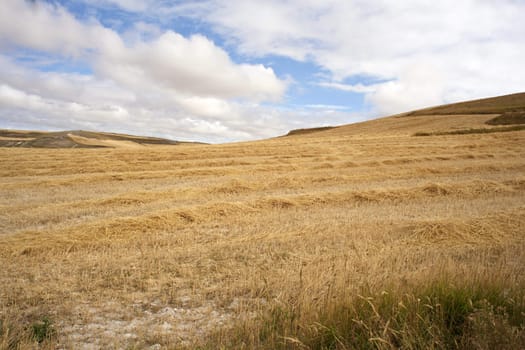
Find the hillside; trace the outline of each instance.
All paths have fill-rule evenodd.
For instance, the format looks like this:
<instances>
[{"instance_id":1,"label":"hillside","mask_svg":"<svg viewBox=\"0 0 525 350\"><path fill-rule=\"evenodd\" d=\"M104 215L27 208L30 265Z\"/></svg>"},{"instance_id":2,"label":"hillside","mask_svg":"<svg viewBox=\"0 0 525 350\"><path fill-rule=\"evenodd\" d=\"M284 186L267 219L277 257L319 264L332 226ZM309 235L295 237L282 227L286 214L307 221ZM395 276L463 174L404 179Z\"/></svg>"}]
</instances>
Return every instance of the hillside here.
<instances>
[{"instance_id":1,"label":"hillside","mask_svg":"<svg viewBox=\"0 0 525 350\"><path fill-rule=\"evenodd\" d=\"M457 103L422 109L404 114L407 116L434 115L449 115L472 114L502 114L506 112L512 112L525 111L525 92L501 96L481 99Z\"/></svg>"},{"instance_id":2,"label":"hillside","mask_svg":"<svg viewBox=\"0 0 525 350\"><path fill-rule=\"evenodd\" d=\"M112 148L121 147L140 147L148 145L176 145L181 142L160 138L135 136L130 135L110 133L83 131L80 130L55 132L23 131L13 130L0 130L0 147L46 148L104 148L108 147Z\"/></svg>"},{"instance_id":3,"label":"hillside","mask_svg":"<svg viewBox=\"0 0 525 350\"><path fill-rule=\"evenodd\" d=\"M302 135L324 131L332 129L336 127L326 126L325 127L307 128L291 130L284 136L291 136Z\"/></svg>"},{"instance_id":4,"label":"hillside","mask_svg":"<svg viewBox=\"0 0 525 350\"><path fill-rule=\"evenodd\" d=\"M309 134L314 137L319 133L326 135L341 135L364 137L375 135L390 135L394 136L405 135L413 135L419 133L432 133L455 132L462 130L479 129L488 129L502 125L525 125L525 92L515 94L464 102L429 108L419 110L379 119L336 127L327 129L321 128L303 129L299 130L302 135ZM295 137L295 132L286 135Z\"/></svg>"},{"instance_id":5,"label":"hillside","mask_svg":"<svg viewBox=\"0 0 525 350\"><path fill-rule=\"evenodd\" d=\"M525 349L525 131L447 134L434 133L500 127L485 124L500 114L471 109L468 114L395 116L326 130L252 142L212 145L181 144L176 147L151 146L89 149L0 147L0 349L32 348L51 349L392 349ZM94 135L74 134L94 141ZM427 131L430 137L414 136Z\"/></svg>"}]
</instances>

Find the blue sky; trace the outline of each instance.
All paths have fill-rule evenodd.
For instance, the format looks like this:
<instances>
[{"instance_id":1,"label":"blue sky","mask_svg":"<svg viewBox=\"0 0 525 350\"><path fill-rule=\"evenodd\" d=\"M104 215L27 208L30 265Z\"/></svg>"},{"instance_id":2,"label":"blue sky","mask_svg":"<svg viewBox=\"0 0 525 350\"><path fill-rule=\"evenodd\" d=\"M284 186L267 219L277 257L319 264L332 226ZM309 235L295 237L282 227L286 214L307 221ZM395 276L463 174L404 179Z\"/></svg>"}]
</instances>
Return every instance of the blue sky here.
<instances>
[{"instance_id":1,"label":"blue sky","mask_svg":"<svg viewBox=\"0 0 525 350\"><path fill-rule=\"evenodd\" d=\"M258 139L280 135L294 128L346 124L438 104L525 91L525 72L522 68L525 46L524 1L446 0L440 2L408 0L402 2L351 0L264 0L210 0L188 1L151 0L2 0L0 4L0 128L53 130L84 129L151 135L183 140L222 142Z\"/></svg>"}]
</instances>

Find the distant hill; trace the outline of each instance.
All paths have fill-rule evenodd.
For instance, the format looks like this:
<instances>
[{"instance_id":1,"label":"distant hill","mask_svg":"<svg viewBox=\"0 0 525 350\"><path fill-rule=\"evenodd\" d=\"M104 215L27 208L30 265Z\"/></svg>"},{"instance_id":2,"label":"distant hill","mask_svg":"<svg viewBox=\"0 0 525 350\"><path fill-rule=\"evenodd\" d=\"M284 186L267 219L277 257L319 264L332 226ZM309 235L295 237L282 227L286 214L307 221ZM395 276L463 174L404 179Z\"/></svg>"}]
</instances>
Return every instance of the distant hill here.
<instances>
[{"instance_id":1,"label":"distant hill","mask_svg":"<svg viewBox=\"0 0 525 350\"><path fill-rule=\"evenodd\" d=\"M501 96L481 99L427 108L418 110L404 114L404 116L438 115L480 114L502 114L508 112L521 112L525 111L525 92Z\"/></svg>"},{"instance_id":2,"label":"distant hill","mask_svg":"<svg viewBox=\"0 0 525 350\"><path fill-rule=\"evenodd\" d=\"M327 126L292 130L282 137L313 137L324 136L328 137L338 135L375 137L379 135L423 135L428 136L454 134L458 135L485 132L519 131L525 129L525 93L514 94L450 104L422 109L396 115L363 122L339 126ZM189 143L160 138L101 132L84 131L80 130L53 132L6 130L0 129L0 147L51 148L136 148L154 145L176 145Z\"/></svg>"},{"instance_id":3,"label":"distant hill","mask_svg":"<svg viewBox=\"0 0 525 350\"><path fill-rule=\"evenodd\" d=\"M329 130L335 128L332 126L328 126L324 127L306 128L292 130L288 132L288 134L284 136L302 135L316 132Z\"/></svg>"},{"instance_id":4,"label":"distant hill","mask_svg":"<svg viewBox=\"0 0 525 350\"><path fill-rule=\"evenodd\" d=\"M177 145L183 142L160 138L137 136L122 134L86 131L78 130L54 132L27 131L13 130L0 130L0 147L50 148L103 148L142 147L150 145Z\"/></svg>"},{"instance_id":5,"label":"distant hill","mask_svg":"<svg viewBox=\"0 0 525 350\"><path fill-rule=\"evenodd\" d=\"M472 130L488 131L505 131L520 130L525 127L507 128L499 127L503 125L525 125L525 93L514 94L450 104L427 108L378 119L335 127L320 127L316 128L292 130L284 137L295 137L300 136L311 137L337 135L364 135L413 134L443 135L449 133L464 134L476 133Z\"/></svg>"}]
</instances>

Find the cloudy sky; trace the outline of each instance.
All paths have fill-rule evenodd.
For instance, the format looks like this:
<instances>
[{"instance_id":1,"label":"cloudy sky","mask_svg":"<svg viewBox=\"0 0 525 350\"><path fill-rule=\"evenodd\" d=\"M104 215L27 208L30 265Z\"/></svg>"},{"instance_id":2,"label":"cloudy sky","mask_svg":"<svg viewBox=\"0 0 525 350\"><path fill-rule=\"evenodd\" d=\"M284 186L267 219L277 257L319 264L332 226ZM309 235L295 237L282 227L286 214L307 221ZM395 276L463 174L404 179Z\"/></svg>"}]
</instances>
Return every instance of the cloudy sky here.
<instances>
[{"instance_id":1,"label":"cloudy sky","mask_svg":"<svg viewBox=\"0 0 525 350\"><path fill-rule=\"evenodd\" d=\"M427 106L470 99L525 91L525 0L402 0L206 0L194 1L158 0L0 0L0 128L52 130L79 129L119 132L166 137L174 139L219 142L259 139L279 135L295 128L350 123Z\"/></svg>"}]
</instances>

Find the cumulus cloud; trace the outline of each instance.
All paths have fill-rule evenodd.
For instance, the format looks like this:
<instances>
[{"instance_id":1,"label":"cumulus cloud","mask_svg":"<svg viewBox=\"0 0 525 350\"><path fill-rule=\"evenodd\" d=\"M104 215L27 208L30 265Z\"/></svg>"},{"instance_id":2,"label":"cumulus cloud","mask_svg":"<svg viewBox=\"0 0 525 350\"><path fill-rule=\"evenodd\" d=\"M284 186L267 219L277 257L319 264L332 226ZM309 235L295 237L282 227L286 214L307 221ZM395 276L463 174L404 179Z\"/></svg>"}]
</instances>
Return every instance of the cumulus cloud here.
<instances>
[{"instance_id":1,"label":"cumulus cloud","mask_svg":"<svg viewBox=\"0 0 525 350\"><path fill-rule=\"evenodd\" d=\"M445 91L446 77L445 73L440 71L439 67L423 64L414 64L407 67L400 72L398 79L378 84L371 91L367 91L367 99L377 110L378 114L384 114L395 113L442 104Z\"/></svg>"},{"instance_id":2,"label":"cumulus cloud","mask_svg":"<svg viewBox=\"0 0 525 350\"><path fill-rule=\"evenodd\" d=\"M99 59L96 66L99 71L117 81L133 87L147 83L175 90L180 93L227 98L237 98L241 97L258 100L277 100L284 92L286 85L283 81L277 79L272 69L259 65L237 64L233 63L225 51L203 36L197 35L187 38L168 30L153 42L141 42L130 48L108 50Z\"/></svg>"},{"instance_id":3,"label":"cumulus cloud","mask_svg":"<svg viewBox=\"0 0 525 350\"><path fill-rule=\"evenodd\" d=\"M35 2L12 0L0 1L0 45L5 46L11 45L17 47L22 47L51 52L76 57L88 54L92 51L104 48L121 47L122 43L118 34L102 26L95 20L85 23L78 21L75 17L62 7L39 1Z\"/></svg>"},{"instance_id":4,"label":"cumulus cloud","mask_svg":"<svg viewBox=\"0 0 525 350\"><path fill-rule=\"evenodd\" d=\"M78 2L94 10L80 19L56 2L12 0L2 0L0 4L0 121L5 125L37 125L56 128L93 128L159 135L170 137L214 141L227 141L274 136L293 128L346 123L372 116L368 114L359 116L335 105L344 104L340 98L326 101L319 99L301 106L286 104L289 80L278 76L271 67L251 62L278 61L281 56L312 64L320 70L307 81L294 80L296 90L320 87L363 95L373 115L385 115L438 104L525 90L525 72L522 68L525 47L523 43L525 2L512 0L493 1L483 0L403 1L369 0L264 0L229 1L225 0L173 1L163 0L82 0ZM219 36L182 35L165 24L180 19L187 20ZM108 28L108 22L119 18L96 17L100 7L107 13L117 13L134 20L123 27ZM83 73L61 67L63 63L87 67ZM38 62L21 56L32 54L39 56ZM60 68L46 69L47 65Z\"/></svg>"},{"instance_id":5,"label":"cumulus cloud","mask_svg":"<svg viewBox=\"0 0 525 350\"><path fill-rule=\"evenodd\" d=\"M377 84L373 84L367 85L361 83L355 84L347 84L335 82L320 82L316 84L322 87L325 87L340 90L349 92L364 93L369 93L375 91L378 85Z\"/></svg>"},{"instance_id":6,"label":"cumulus cloud","mask_svg":"<svg viewBox=\"0 0 525 350\"><path fill-rule=\"evenodd\" d=\"M0 119L5 127L16 128L71 129L109 130L119 132L154 135L176 139L217 142L271 137L286 132L291 126L282 113L272 114L272 118L266 119L267 125L262 122L262 118L253 119L245 117L269 113L270 107L265 107L256 102L247 103L223 100L219 98L177 95L173 96L163 90L149 92L141 95L133 93L110 80L70 73L43 72L18 66L4 57L0 56L0 78Z\"/></svg>"},{"instance_id":7,"label":"cumulus cloud","mask_svg":"<svg viewBox=\"0 0 525 350\"><path fill-rule=\"evenodd\" d=\"M63 7L48 3L8 0L0 2L0 45L15 56L19 49L44 52L60 60L75 60L89 66L94 74L63 73L36 69L6 56L0 56L0 81L4 82L0 90L0 106L5 109L31 111L45 120L45 115L54 120L63 118L66 126L74 120L75 125L106 126L120 121L138 129L141 119L172 127L172 136L189 133L173 129L181 126L200 133L190 137L194 139L203 134L208 138L230 138L234 135L250 138L248 134L235 129L241 104L280 100L285 91L287 83L276 76L272 69L259 64L240 64L233 61L227 52L202 35L187 37L169 30L158 33L150 26L143 24L136 26L137 30L149 32L147 41L140 34L127 41L118 33L94 19L83 21L76 18ZM139 2L120 1L116 4L140 11ZM28 113L15 113L21 118Z\"/></svg>"},{"instance_id":8,"label":"cumulus cloud","mask_svg":"<svg viewBox=\"0 0 525 350\"><path fill-rule=\"evenodd\" d=\"M105 75L119 82L133 87L145 82L170 88L183 93L220 97L242 97L260 100L271 99L278 99L284 92L287 85L276 77L272 69L261 65L239 64L233 63L227 52L217 46L204 36L197 35L187 38L172 31L167 31L154 40L146 42L142 41L137 42L131 47L126 46L119 34L95 21L82 23L61 7L39 2L32 5L16 0L5 0L0 7L0 38L4 43L63 54L82 55L95 62L95 68ZM27 23L27 26L20 27L15 23Z\"/></svg>"},{"instance_id":9,"label":"cumulus cloud","mask_svg":"<svg viewBox=\"0 0 525 350\"><path fill-rule=\"evenodd\" d=\"M206 0L206 6L186 9L185 15L203 17L245 54L260 57L272 54L285 56L298 60L313 61L331 73L331 81L322 81L320 85L350 92L364 93L378 113L393 113L421 106L427 103L436 104L478 97L510 93L525 89L525 70L521 69L525 50L523 39L525 23L521 18L525 10L525 2L509 0L498 1L468 0L421 1L417 0L401 1L328 0L320 2L315 0L263 1L249 0L238 2L223 0ZM345 83L345 79L362 76L375 78L383 83L369 85Z\"/></svg>"},{"instance_id":10,"label":"cumulus cloud","mask_svg":"<svg viewBox=\"0 0 525 350\"><path fill-rule=\"evenodd\" d=\"M0 56L0 120L5 128L37 128L49 130L74 129L108 130L118 132L152 135L182 140L221 142L266 138L286 133L290 129L312 126L341 124L348 119L348 114L342 112L330 113L326 109L313 111L283 108L273 105L266 105L256 102L230 101L213 97L174 95L161 89L142 93L135 93L108 79L72 73L43 72L18 65L7 57Z\"/></svg>"}]
</instances>

